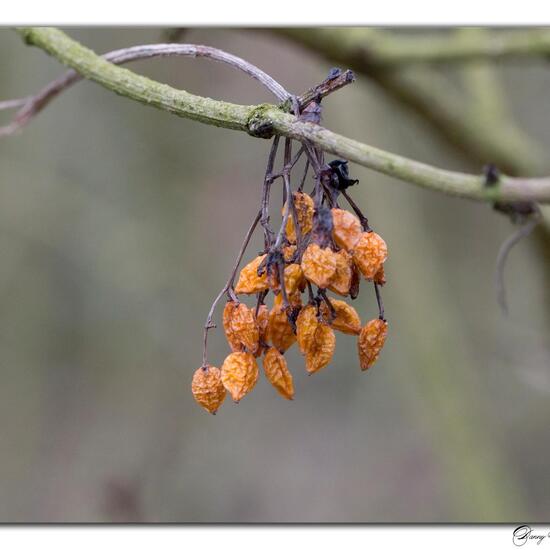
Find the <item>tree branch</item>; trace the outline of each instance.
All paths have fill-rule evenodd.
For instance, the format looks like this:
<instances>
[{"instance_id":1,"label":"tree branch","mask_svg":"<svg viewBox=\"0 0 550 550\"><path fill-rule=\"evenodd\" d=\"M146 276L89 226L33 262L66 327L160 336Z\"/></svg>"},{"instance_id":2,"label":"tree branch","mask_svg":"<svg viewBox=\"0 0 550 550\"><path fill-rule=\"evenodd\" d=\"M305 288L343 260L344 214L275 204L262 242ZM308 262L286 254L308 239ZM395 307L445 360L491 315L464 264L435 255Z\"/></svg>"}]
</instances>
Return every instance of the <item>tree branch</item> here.
<instances>
[{"instance_id":1,"label":"tree branch","mask_svg":"<svg viewBox=\"0 0 550 550\"><path fill-rule=\"evenodd\" d=\"M243 106L201 97L173 88L114 65L78 43L57 29L49 28L24 28L19 30L27 43L41 48L85 77L120 95L180 116L215 126L244 131L255 137L270 137L276 134L311 143L324 151L347 159L387 175L430 189L471 199L492 201L531 200L541 202L550 202L550 178L524 179L501 176L496 184L487 185L483 176L471 175L444 170L381 150L334 133L318 125L303 121L272 105Z\"/></svg>"},{"instance_id":2,"label":"tree branch","mask_svg":"<svg viewBox=\"0 0 550 550\"><path fill-rule=\"evenodd\" d=\"M374 28L342 28L342 48L356 47L360 43L359 51L361 56L369 60L370 65L380 68L387 68L414 63L436 63L461 62L469 60L532 57L545 57L550 55L550 29L524 29L520 31L511 30L483 29L474 37L464 37L460 31L439 33L435 32L411 35L407 35ZM335 29L320 28L314 30L321 40L331 40ZM303 29L285 28L278 31L290 35L303 31Z\"/></svg>"},{"instance_id":3,"label":"tree branch","mask_svg":"<svg viewBox=\"0 0 550 550\"><path fill-rule=\"evenodd\" d=\"M334 62L345 65L366 76L384 90L389 96L421 116L435 132L480 164L493 163L505 172L513 175L538 173L544 166L544 156L538 145L506 117L494 118L488 123L486 118L479 118L477 110L469 108L474 102L465 100L453 85L443 76L425 66L401 67L388 70L384 63L384 57L378 57L378 50L370 48L373 35L385 44L390 44L393 39L400 40L399 36L384 30L363 28L359 29L278 28L273 31L278 35L283 36ZM461 43L471 40L472 33L456 31ZM429 40L418 35L405 38L408 42Z\"/></svg>"}]
</instances>

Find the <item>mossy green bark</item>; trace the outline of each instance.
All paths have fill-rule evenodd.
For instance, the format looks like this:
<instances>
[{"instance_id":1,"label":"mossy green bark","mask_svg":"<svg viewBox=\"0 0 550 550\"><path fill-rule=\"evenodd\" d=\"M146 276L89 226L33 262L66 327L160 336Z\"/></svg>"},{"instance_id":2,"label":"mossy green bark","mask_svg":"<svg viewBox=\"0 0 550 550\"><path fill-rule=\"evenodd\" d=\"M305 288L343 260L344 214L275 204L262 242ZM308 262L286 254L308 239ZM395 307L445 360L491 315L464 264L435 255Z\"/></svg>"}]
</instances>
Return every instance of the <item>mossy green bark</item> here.
<instances>
[{"instance_id":1,"label":"mossy green bark","mask_svg":"<svg viewBox=\"0 0 550 550\"><path fill-rule=\"evenodd\" d=\"M178 90L112 64L77 42L58 29L43 27L27 27L17 29L27 43L41 48L83 76L120 95L177 115L207 124L246 132L255 137L268 138L275 134L286 136L302 141L308 141L325 151L385 174L426 188L470 199L490 201L499 200L533 200L541 202L550 202L550 178L526 180L502 177L493 185L487 186L482 175L472 175L444 170L378 149L332 132L318 125L300 120L274 105L243 106L194 95L182 90Z\"/></svg>"}]
</instances>

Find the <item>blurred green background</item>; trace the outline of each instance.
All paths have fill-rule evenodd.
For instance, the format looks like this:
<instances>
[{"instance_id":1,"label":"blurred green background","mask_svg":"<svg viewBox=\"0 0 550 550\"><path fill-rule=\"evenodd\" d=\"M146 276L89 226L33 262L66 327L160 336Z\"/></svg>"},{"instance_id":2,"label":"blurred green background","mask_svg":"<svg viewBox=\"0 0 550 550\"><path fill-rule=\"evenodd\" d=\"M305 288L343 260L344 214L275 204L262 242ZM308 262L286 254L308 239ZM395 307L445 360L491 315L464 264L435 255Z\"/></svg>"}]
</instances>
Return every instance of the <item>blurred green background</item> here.
<instances>
[{"instance_id":1,"label":"blurred green background","mask_svg":"<svg viewBox=\"0 0 550 550\"><path fill-rule=\"evenodd\" d=\"M53 102L23 132L0 143L0 522L140 521L165 522L406 522L547 521L550 513L549 439L550 367L549 267L530 240L512 251L506 274L511 314L504 318L496 305L493 275L498 246L513 231L509 222L485 205L434 194L353 165L351 172L362 181L352 194L390 246L384 299L391 332L378 364L366 374L359 371L354 338L339 333L333 365L309 378L295 349L287 355L297 388L295 402L283 401L265 379L237 407L228 399L214 418L195 404L190 391L191 375L201 362L202 327L211 302L225 282L248 224L257 211L269 142L184 120L121 98L92 83L81 82ZM480 172L432 133L422 120L394 103L362 76L357 82L324 101L324 124L333 130L381 148L450 169ZM297 94L325 78L332 64L267 31L190 29L183 41L219 47L250 60ZM133 63L134 70L195 93L244 104L273 101L257 83L228 68L208 60L170 59ZM550 144L549 75L547 65L525 63L504 64L499 70L518 122L547 148ZM0 29L0 99L32 94L64 69L37 48L27 48L13 31ZM99 52L165 40L162 29L72 28L67 33ZM373 290L365 285L355 305L364 321L375 316L376 306ZM219 364L228 351L222 333L211 331L210 360ZM261 248L259 237L246 258Z\"/></svg>"}]
</instances>

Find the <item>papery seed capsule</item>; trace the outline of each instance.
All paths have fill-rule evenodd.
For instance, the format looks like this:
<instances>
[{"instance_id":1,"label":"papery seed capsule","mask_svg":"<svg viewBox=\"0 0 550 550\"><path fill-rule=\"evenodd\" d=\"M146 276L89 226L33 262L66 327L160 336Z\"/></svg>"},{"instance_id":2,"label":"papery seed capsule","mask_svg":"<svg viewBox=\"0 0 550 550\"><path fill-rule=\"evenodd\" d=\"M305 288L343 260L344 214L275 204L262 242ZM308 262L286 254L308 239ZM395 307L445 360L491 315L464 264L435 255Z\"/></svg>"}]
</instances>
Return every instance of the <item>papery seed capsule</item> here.
<instances>
[{"instance_id":1,"label":"papery seed capsule","mask_svg":"<svg viewBox=\"0 0 550 550\"><path fill-rule=\"evenodd\" d=\"M314 202L312 198L308 194L300 192L294 192L293 195L296 214L302 236L306 235L310 232L313 226ZM286 227L286 235L289 242L294 244L296 241L296 233L292 213L289 213L289 215ZM287 206L285 202L282 212L283 216Z\"/></svg>"},{"instance_id":2,"label":"papery seed capsule","mask_svg":"<svg viewBox=\"0 0 550 550\"><path fill-rule=\"evenodd\" d=\"M327 288L336 272L336 254L329 248L322 248L316 243L309 244L302 257L301 267L305 278L316 285L320 288Z\"/></svg>"},{"instance_id":3,"label":"papery seed capsule","mask_svg":"<svg viewBox=\"0 0 550 550\"><path fill-rule=\"evenodd\" d=\"M221 372L219 368L209 365L197 369L193 375L192 384L192 390L193 396L197 403L210 413L215 414L225 398L226 394L225 388L221 380Z\"/></svg>"},{"instance_id":4,"label":"papery seed capsule","mask_svg":"<svg viewBox=\"0 0 550 550\"><path fill-rule=\"evenodd\" d=\"M251 294L257 293L269 289L268 285L266 272L264 271L260 277L258 274L258 268L266 255L260 255L242 268L235 290L236 293Z\"/></svg>"},{"instance_id":5,"label":"papery seed capsule","mask_svg":"<svg viewBox=\"0 0 550 550\"><path fill-rule=\"evenodd\" d=\"M301 266L298 264L291 264L286 267L284 271L285 287L287 295L290 295L295 292L302 288L305 282L305 278Z\"/></svg>"},{"instance_id":6,"label":"papery seed capsule","mask_svg":"<svg viewBox=\"0 0 550 550\"><path fill-rule=\"evenodd\" d=\"M259 345L259 328L254 314L254 310L250 308L244 303L239 303L234 309L230 321L230 328L232 332L233 338L240 342L245 349L251 353L257 353Z\"/></svg>"},{"instance_id":7,"label":"papery seed capsule","mask_svg":"<svg viewBox=\"0 0 550 550\"><path fill-rule=\"evenodd\" d=\"M317 308L313 305L307 304L300 312L296 321L296 326L297 330L296 335L299 347L302 354L306 354L311 349L315 335L319 322L317 315Z\"/></svg>"},{"instance_id":8,"label":"papery seed capsule","mask_svg":"<svg viewBox=\"0 0 550 550\"><path fill-rule=\"evenodd\" d=\"M267 337L267 330L269 315L269 309L265 304L261 304L259 308L256 316L256 320L258 325L259 331L259 336L261 341L265 342Z\"/></svg>"},{"instance_id":9,"label":"papery seed capsule","mask_svg":"<svg viewBox=\"0 0 550 550\"><path fill-rule=\"evenodd\" d=\"M271 346L267 351L264 357L263 366L266 376L270 383L273 385L280 395L287 399L292 400L294 395L293 377L288 369L286 360L282 354L275 348Z\"/></svg>"},{"instance_id":10,"label":"papery seed capsule","mask_svg":"<svg viewBox=\"0 0 550 550\"><path fill-rule=\"evenodd\" d=\"M372 280L387 258L387 244L376 232L372 231L363 233L353 249L353 260L363 275L368 280Z\"/></svg>"},{"instance_id":11,"label":"papery seed capsule","mask_svg":"<svg viewBox=\"0 0 550 550\"><path fill-rule=\"evenodd\" d=\"M267 331L268 341L283 354L296 340L296 337L290 324L286 312L281 308L275 307L270 311Z\"/></svg>"},{"instance_id":12,"label":"papery seed capsule","mask_svg":"<svg viewBox=\"0 0 550 550\"><path fill-rule=\"evenodd\" d=\"M302 298L299 290L297 290L292 293L293 294L287 295L289 305L294 308L300 308L302 305ZM274 296L274 307L279 308L283 308L283 298L282 291Z\"/></svg>"},{"instance_id":13,"label":"papery seed capsule","mask_svg":"<svg viewBox=\"0 0 550 550\"><path fill-rule=\"evenodd\" d=\"M336 208L332 208L333 226L333 237L334 241L337 246L346 250L351 251L358 241L362 233L362 228L359 219L352 213L346 210Z\"/></svg>"},{"instance_id":14,"label":"papery seed capsule","mask_svg":"<svg viewBox=\"0 0 550 550\"><path fill-rule=\"evenodd\" d=\"M344 301L330 298L330 302L334 310L335 317L331 320L331 312L328 306L325 302L322 302L320 306L320 310L324 320L333 328L347 334L358 335L361 331L361 322L359 316L354 308Z\"/></svg>"},{"instance_id":15,"label":"papery seed capsule","mask_svg":"<svg viewBox=\"0 0 550 550\"><path fill-rule=\"evenodd\" d=\"M229 392L232 397L233 401L238 402L253 389L258 379L258 366L254 357L251 353L239 352L233 352L227 356L221 368L221 379L225 389Z\"/></svg>"},{"instance_id":16,"label":"papery seed capsule","mask_svg":"<svg viewBox=\"0 0 550 550\"><path fill-rule=\"evenodd\" d=\"M384 265L382 265L375 275L373 281L377 284L381 286L383 286L386 282L385 274L384 269Z\"/></svg>"},{"instance_id":17,"label":"papery seed capsule","mask_svg":"<svg viewBox=\"0 0 550 550\"><path fill-rule=\"evenodd\" d=\"M228 301L225 306L223 312L222 318L224 330L225 335L232 351L243 351L243 345L241 341L236 337L233 331L231 324L231 320L233 316L235 309L238 305L238 303L233 301Z\"/></svg>"},{"instance_id":18,"label":"papery seed capsule","mask_svg":"<svg viewBox=\"0 0 550 550\"><path fill-rule=\"evenodd\" d=\"M345 296L349 294L352 280L352 269L353 263L350 255L346 250L342 249L335 253L336 261L336 271L330 282L328 289L340 295Z\"/></svg>"},{"instance_id":19,"label":"papery seed capsule","mask_svg":"<svg viewBox=\"0 0 550 550\"><path fill-rule=\"evenodd\" d=\"M283 256L284 260L288 263L292 261L296 253L297 248L296 245L288 245L283 248Z\"/></svg>"},{"instance_id":20,"label":"papery seed capsule","mask_svg":"<svg viewBox=\"0 0 550 550\"><path fill-rule=\"evenodd\" d=\"M323 323L319 323L314 336L312 344L305 357L306 361L306 371L311 374L327 366L330 362L333 356L335 350L336 340L335 334L331 327L328 326Z\"/></svg>"},{"instance_id":21,"label":"papery seed capsule","mask_svg":"<svg viewBox=\"0 0 550 550\"><path fill-rule=\"evenodd\" d=\"M371 367L376 361L384 344L386 339L388 326L386 320L377 319L373 319L366 324L362 329L358 338L358 348L361 370L365 371Z\"/></svg>"}]
</instances>

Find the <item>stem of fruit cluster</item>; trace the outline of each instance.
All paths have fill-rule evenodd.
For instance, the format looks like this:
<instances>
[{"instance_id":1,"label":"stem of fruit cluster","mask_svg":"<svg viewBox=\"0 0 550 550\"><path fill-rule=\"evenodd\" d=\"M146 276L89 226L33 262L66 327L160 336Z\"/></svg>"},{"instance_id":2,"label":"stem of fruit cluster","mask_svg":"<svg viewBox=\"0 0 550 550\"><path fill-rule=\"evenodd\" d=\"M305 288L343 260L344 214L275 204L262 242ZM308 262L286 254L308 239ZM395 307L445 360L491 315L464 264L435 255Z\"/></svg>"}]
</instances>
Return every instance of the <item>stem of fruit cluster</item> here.
<instances>
[{"instance_id":1,"label":"stem of fruit cluster","mask_svg":"<svg viewBox=\"0 0 550 550\"><path fill-rule=\"evenodd\" d=\"M379 287L381 285L378 285L375 281L374 286L375 291L379 312L379 319L386 321L384 314L384 308L382 298Z\"/></svg>"},{"instance_id":2,"label":"stem of fruit cluster","mask_svg":"<svg viewBox=\"0 0 550 550\"><path fill-rule=\"evenodd\" d=\"M266 251L270 248L273 237L274 234L269 225L270 218L269 215L269 203L271 186L274 180L273 171L274 164L278 149L280 138L278 135L274 137L269 156L264 179L261 206L261 218L260 222L263 228L264 234L264 246Z\"/></svg>"},{"instance_id":3,"label":"stem of fruit cluster","mask_svg":"<svg viewBox=\"0 0 550 550\"><path fill-rule=\"evenodd\" d=\"M346 190L341 190L341 193L345 198L352 208L359 219L363 230L367 232L371 232L372 230L369 225L367 217L363 214L361 210L352 198L348 194Z\"/></svg>"},{"instance_id":4,"label":"stem of fruit cluster","mask_svg":"<svg viewBox=\"0 0 550 550\"><path fill-rule=\"evenodd\" d=\"M540 215L534 215L529 219L506 240L500 247L497 258L495 272L495 284L497 297L497 301L502 311L506 316L508 309L503 275L506 262L508 255L513 247L523 238L528 236L540 221Z\"/></svg>"},{"instance_id":5,"label":"stem of fruit cluster","mask_svg":"<svg viewBox=\"0 0 550 550\"><path fill-rule=\"evenodd\" d=\"M229 296L234 299L233 286L237 271L245 251L249 243L253 233L257 225L261 218L261 211L259 211L247 232L244 240L236 260L231 274L226 284L216 297L211 307L204 326L203 343L203 366L207 366L207 347L208 331L211 329L217 326L211 322L216 307L223 295L232 290L232 295Z\"/></svg>"}]
</instances>

